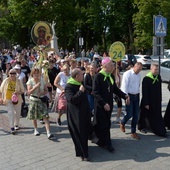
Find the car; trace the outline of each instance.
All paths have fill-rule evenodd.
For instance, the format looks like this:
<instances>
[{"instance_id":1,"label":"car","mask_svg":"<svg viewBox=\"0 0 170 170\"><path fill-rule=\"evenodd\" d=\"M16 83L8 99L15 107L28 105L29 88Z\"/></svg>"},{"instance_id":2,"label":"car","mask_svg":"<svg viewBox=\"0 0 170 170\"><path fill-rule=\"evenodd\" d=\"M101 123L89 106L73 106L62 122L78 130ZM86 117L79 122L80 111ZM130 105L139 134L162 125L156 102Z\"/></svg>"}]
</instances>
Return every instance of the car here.
<instances>
[{"instance_id":1,"label":"car","mask_svg":"<svg viewBox=\"0 0 170 170\"><path fill-rule=\"evenodd\" d=\"M160 73L162 80L162 81L169 82L170 80L170 60L168 60L163 62L162 62L160 66Z\"/></svg>"},{"instance_id":2,"label":"car","mask_svg":"<svg viewBox=\"0 0 170 170\"><path fill-rule=\"evenodd\" d=\"M165 61L170 59L170 55L166 56L167 55L159 55L161 56L158 55L154 56L152 55L150 56L153 62L159 62L159 56L160 58L160 63L164 62Z\"/></svg>"},{"instance_id":3,"label":"car","mask_svg":"<svg viewBox=\"0 0 170 170\"><path fill-rule=\"evenodd\" d=\"M87 57L78 57L76 58L77 62L78 62L82 60L85 60L83 61L88 60L89 60L89 63L91 63L91 59Z\"/></svg>"},{"instance_id":4,"label":"car","mask_svg":"<svg viewBox=\"0 0 170 170\"><path fill-rule=\"evenodd\" d=\"M145 66L148 70L149 69L152 61L151 57L148 55L135 55L135 56L137 60L137 62L141 62L144 68Z\"/></svg>"},{"instance_id":5,"label":"car","mask_svg":"<svg viewBox=\"0 0 170 170\"><path fill-rule=\"evenodd\" d=\"M130 65L133 65L134 67L134 65L137 61L135 56L132 54L126 54L121 60L121 69L124 70Z\"/></svg>"}]
</instances>

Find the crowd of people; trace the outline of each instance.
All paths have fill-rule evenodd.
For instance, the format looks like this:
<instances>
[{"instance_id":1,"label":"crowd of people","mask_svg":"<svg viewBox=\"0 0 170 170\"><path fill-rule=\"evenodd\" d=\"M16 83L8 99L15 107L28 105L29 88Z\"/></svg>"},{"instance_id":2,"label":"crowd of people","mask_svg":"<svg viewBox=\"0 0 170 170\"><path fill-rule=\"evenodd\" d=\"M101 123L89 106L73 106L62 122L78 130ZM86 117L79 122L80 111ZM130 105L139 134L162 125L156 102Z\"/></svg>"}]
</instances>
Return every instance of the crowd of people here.
<instances>
[{"instance_id":1,"label":"crowd of people","mask_svg":"<svg viewBox=\"0 0 170 170\"><path fill-rule=\"evenodd\" d=\"M115 120L120 124L120 130L125 133L125 127L128 121L132 118L131 125L131 137L138 140L141 138L136 132L137 127L142 133L152 132L158 136L167 137L166 127L170 130L170 121L162 117L161 102L162 98L161 77L159 74L159 67L157 63L152 63L151 68L147 75L143 78L141 87L141 76L142 64L138 62L123 74L122 78L119 72L119 66L105 53L101 59L96 61L94 55L98 53L93 52L92 61L82 59L79 63L76 59L73 51L61 57L54 53L46 54L42 57L48 62L48 82L44 81L44 76L45 72L41 66L39 68L36 64L43 53L24 49L19 54L15 50L11 51L6 50L1 55L1 62L4 55L10 55L11 60L6 60L5 65L0 70L0 104L5 104L7 108L11 130L11 134L15 134L20 128L19 123L20 117L23 117L22 110L26 107L25 98L26 94L29 98L29 103L28 112L26 118L33 121L34 133L35 137L40 135L37 125L37 120L41 120L45 125L48 140L53 139L54 135L50 132L49 113L49 109L56 113L56 122L60 127L62 123L61 115L67 113L67 122L69 131L75 147L76 156L85 161L89 161L88 144L89 139L100 147L107 149L110 153L114 151L111 140L110 130L111 126L111 118L115 100L118 108ZM125 103L126 113L121 121L120 117L122 113L122 103ZM166 112L166 117L169 117L169 105ZM142 98L140 103L140 88L142 88ZM3 74L7 75L3 80ZM59 51L64 53L64 50Z\"/></svg>"}]
</instances>

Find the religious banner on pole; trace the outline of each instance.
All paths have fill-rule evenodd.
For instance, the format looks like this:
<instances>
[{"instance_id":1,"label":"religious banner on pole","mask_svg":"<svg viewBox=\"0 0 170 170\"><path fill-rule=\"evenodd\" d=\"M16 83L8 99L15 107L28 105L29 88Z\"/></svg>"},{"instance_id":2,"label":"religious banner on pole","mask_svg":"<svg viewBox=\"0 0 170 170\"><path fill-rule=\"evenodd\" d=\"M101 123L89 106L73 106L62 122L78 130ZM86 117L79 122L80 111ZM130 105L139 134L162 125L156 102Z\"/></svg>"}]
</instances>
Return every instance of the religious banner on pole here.
<instances>
[{"instance_id":1,"label":"religious banner on pole","mask_svg":"<svg viewBox=\"0 0 170 170\"><path fill-rule=\"evenodd\" d=\"M44 21L40 21L36 23L35 23L33 27L32 26L31 35L32 39L37 46L43 46L45 47L49 45L53 36L53 32L51 27L50 24Z\"/></svg>"}]
</instances>

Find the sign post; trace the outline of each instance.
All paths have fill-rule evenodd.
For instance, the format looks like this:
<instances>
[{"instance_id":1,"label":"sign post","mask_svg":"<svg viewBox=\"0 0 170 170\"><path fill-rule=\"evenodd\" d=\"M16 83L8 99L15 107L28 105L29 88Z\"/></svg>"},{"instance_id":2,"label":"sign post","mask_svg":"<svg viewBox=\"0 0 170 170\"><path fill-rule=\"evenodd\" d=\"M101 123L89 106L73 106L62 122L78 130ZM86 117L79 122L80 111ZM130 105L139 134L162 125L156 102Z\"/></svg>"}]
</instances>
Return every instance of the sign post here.
<instances>
[{"instance_id":1,"label":"sign post","mask_svg":"<svg viewBox=\"0 0 170 170\"><path fill-rule=\"evenodd\" d=\"M112 59L112 60L116 62L116 76L117 74L117 62L121 60L125 55L125 47L123 43L119 41L117 41L113 43L110 47L109 51L109 55Z\"/></svg>"},{"instance_id":2,"label":"sign post","mask_svg":"<svg viewBox=\"0 0 170 170\"><path fill-rule=\"evenodd\" d=\"M159 55L158 53L159 57L159 75L160 73L160 55L164 55L164 44L163 40L164 38L167 34L167 18L165 18L161 15L157 15L159 16L154 16L154 33L157 39L158 39L157 44Z\"/></svg>"}]
</instances>

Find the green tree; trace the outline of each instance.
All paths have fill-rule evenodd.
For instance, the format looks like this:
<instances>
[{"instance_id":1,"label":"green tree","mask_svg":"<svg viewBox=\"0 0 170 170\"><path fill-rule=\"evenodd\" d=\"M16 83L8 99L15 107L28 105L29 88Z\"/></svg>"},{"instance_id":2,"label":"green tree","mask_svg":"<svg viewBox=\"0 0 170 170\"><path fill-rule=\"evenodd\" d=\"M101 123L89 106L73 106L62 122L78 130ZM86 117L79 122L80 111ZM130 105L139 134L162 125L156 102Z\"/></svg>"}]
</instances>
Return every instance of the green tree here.
<instances>
[{"instance_id":1,"label":"green tree","mask_svg":"<svg viewBox=\"0 0 170 170\"><path fill-rule=\"evenodd\" d=\"M159 14L160 11L162 15L168 19L170 19L169 8L170 10L170 2L167 0L149 0L147 1L143 0L137 1L139 0L134 0L134 4L137 6L138 10L138 12L133 15L133 21L135 30L134 32L135 40L135 44L138 48L147 49L152 48L152 39L154 35L153 30L153 16ZM167 39L167 43L169 47L170 44L170 37L168 34Z\"/></svg>"}]
</instances>

